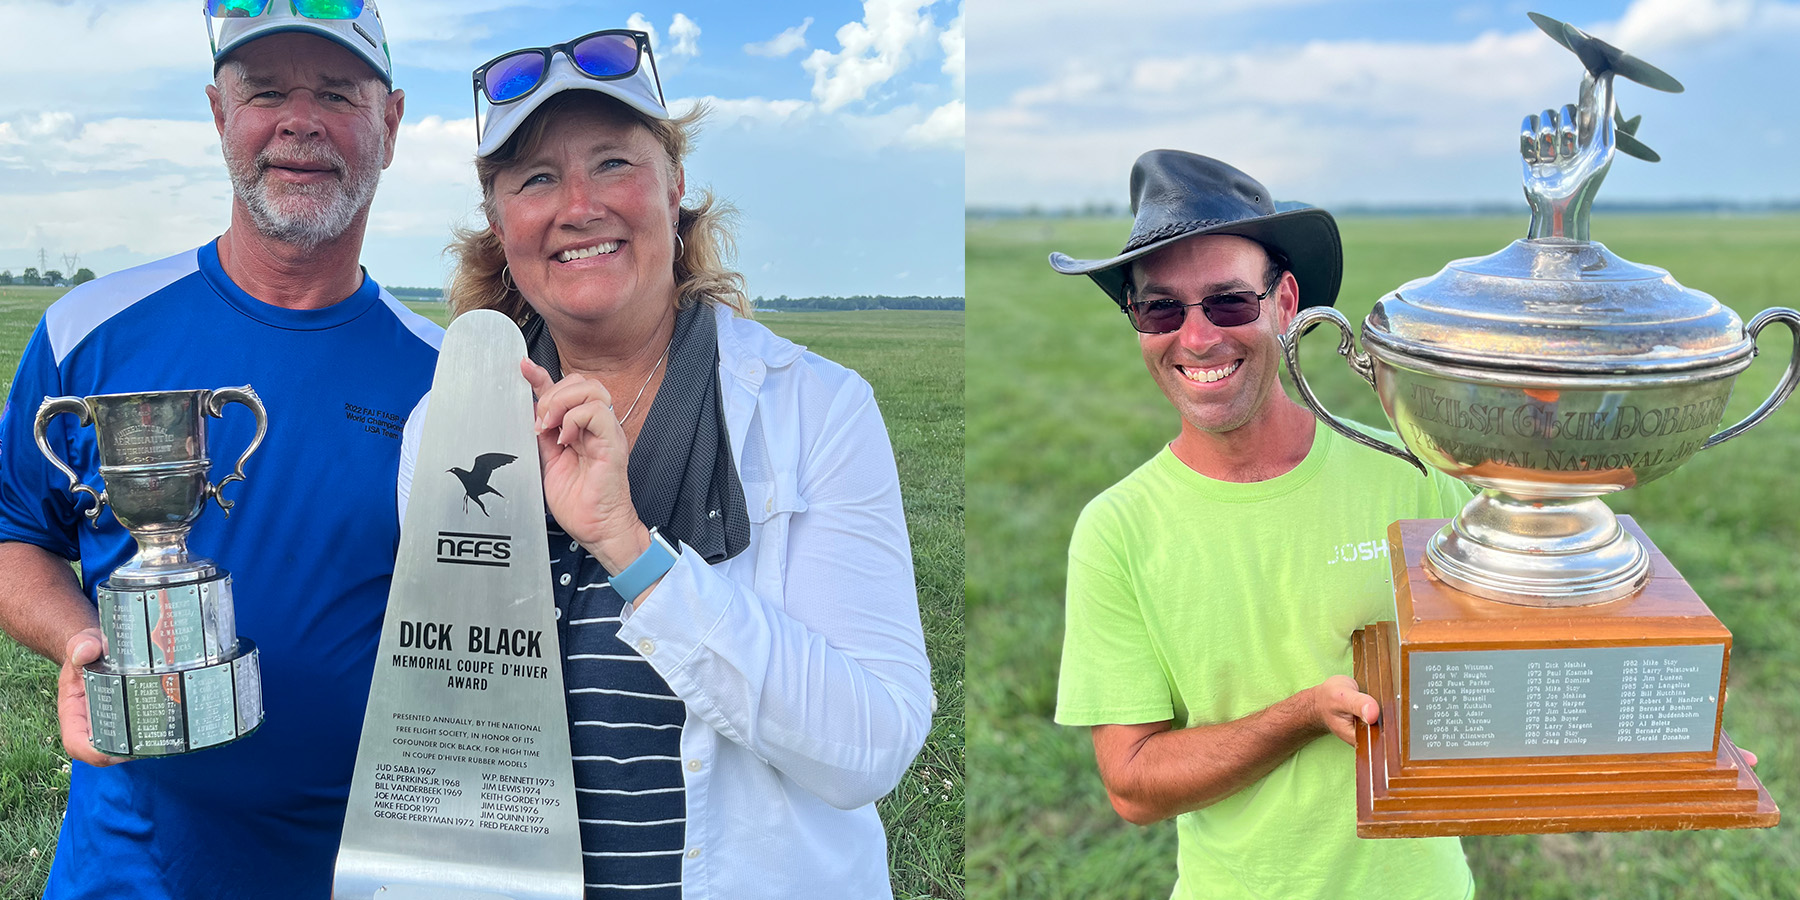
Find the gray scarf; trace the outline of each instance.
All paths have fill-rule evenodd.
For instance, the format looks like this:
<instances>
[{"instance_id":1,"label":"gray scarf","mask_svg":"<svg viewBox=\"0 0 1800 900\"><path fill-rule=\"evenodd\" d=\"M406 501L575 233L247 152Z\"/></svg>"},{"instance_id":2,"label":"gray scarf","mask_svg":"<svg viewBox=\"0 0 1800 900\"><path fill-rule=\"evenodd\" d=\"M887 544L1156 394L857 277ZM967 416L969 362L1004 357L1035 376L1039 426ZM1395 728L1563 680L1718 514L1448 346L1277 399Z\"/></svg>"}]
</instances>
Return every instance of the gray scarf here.
<instances>
[{"instance_id":1,"label":"gray scarf","mask_svg":"<svg viewBox=\"0 0 1800 900\"><path fill-rule=\"evenodd\" d=\"M695 303L679 311L669 349L665 376L633 447L628 465L628 479L634 507L645 525L657 528L666 538L686 544L712 565L734 557L749 544L749 523L742 485L733 460L722 408L716 323L711 305ZM522 327L530 359L547 370L554 381L562 378L559 355L542 317L530 311Z\"/></svg>"}]
</instances>

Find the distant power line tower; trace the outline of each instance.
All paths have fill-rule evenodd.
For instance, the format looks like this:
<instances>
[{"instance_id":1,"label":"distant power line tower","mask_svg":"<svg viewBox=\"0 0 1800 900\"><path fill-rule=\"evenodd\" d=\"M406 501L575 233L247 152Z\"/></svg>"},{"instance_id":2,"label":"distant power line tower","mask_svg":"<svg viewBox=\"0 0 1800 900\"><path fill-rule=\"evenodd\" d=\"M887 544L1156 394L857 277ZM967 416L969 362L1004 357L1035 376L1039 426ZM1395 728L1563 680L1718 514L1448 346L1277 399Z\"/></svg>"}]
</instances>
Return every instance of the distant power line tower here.
<instances>
[{"instance_id":1,"label":"distant power line tower","mask_svg":"<svg viewBox=\"0 0 1800 900\"><path fill-rule=\"evenodd\" d=\"M39 261L39 265L38 267L41 272L47 269L47 253L45 249L41 247L38 255Z\"/></svg>"},{"instance_id":2,"label":"distant power line tower","mask_svg":"<svg viewBox=\"0 0 1800 900\"><path fill-rule=\"evenodd\" d=\"M72 279L79 266L79 253L62 253L61 257L64 267L65 276Z\"/></svg>"}]
</instances>

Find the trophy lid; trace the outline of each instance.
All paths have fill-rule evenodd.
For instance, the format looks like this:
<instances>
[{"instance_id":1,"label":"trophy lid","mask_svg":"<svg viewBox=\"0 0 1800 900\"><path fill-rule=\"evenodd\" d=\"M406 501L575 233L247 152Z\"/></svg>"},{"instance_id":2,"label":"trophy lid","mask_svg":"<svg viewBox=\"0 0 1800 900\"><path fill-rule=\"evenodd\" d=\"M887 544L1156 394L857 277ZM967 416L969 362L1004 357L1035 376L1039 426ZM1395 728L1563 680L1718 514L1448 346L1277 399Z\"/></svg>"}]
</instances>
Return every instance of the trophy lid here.
<instances>
[{"instance_id":1,"label":"trophy lid","mask_svg":"<svg viewBox=\"0 0 1800 900\"><path fill-rule=\"evenodd\" d=\"M1754 342L1746 335L1740 317L1709 294L1680 286L1665 270L1624 260L1597 242L1559 238L1522 239L1489 256L1453 261L1434 276L1409 282L1379 300L1364 323L1363 334L1371 349L1472 367L1564 373L1628 374L1706 369L1730 364L1754 354Z\"/></svg>"},{"instance_id":2,"label":"trophy lid","mask_svg":"<svg viewBox=\"0 0 1800 900\"><path fill-rule=\"evenodd\" d=\"M1364 323L1363 334L1371 352L1492 371L1628 376L1703 370L1746 364L1756 350L1739 317L1710 295L1681 286L1665 270L1626 261L1588 237L1592 201L1617 152L1653 163L1660 157L1636 136L1642 116L1626 119L1614 99L1613 80L1617 75L1661 91L1680 92L1681 83L1654 67L1570 25L1533 13L1530 18L1553 39L1580 58L1586 70L1578 103L1526 117L1520 131L1524 187L1533 214L1528 236L1489 256L1453 261L1433 277L1412 281L1380 299Z\"/></svg>"}]
</instances>

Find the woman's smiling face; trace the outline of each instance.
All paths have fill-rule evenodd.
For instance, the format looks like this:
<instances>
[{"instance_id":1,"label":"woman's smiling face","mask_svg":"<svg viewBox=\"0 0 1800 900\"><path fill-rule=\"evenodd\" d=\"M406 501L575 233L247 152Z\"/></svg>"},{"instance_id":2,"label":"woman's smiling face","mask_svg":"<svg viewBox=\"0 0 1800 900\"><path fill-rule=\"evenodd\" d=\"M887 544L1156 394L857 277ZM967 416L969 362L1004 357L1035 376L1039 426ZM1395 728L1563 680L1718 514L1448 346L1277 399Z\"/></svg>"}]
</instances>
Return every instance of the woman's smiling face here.
<instances>
[{"instance_id":1,"label":"woman's smiling face","mask_svg":"<svg viewBox=\"0 0 1800 900\"><path fill-rule=\"evenodd\" d=\"M535 145L494 177L492 229L502 242L511 279L525 299L552 325L607 319L622 311L630 318L663 316L676 301L673 269L676 224L684 181L651 131L614 102L594 94L594 101L560 104Z\"/></svg>"}]
</instances>

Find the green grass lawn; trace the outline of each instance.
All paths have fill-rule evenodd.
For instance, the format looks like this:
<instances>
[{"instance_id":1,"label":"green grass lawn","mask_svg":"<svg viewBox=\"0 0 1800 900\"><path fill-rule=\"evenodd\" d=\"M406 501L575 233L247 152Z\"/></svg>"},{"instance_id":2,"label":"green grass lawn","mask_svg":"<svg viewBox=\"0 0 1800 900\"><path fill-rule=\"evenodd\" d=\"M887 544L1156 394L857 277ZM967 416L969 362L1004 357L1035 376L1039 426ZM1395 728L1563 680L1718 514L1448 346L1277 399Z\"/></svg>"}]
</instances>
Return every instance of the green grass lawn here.
<instances>
[{"instance_id":1,"label":"green grass lawn","mask_svg":"<svg viewBox=\"0 0 1800 900\"><path fill-rule=\"evenodd\" d=\"M1054 275L1044 260L1052 249L1083 257L1109 257L1125 242L1127 221L1078 220L971 220L967 223L968 411L965 470L971 514L967 529L971 707L968 871L972 898L1162 898L1174 882L1175 834L1172 823L1138 829L1113 814L1095 772L1087 731L1053 725L1067 541L1076 515L1088 499L1139 465L1175 434L1179 420L1146 374L1130 326L1090 280ZM1735 635L1726 728L1740 745L1762 754L1758 772L1790 818L1768 830L1473 838L1463 841L1483 898L1800 897L1800 837L1791 819L1800 808L1800 527L1800 408L1792 403L1746 436L1700 455L1668 478L1612 498L1615 510L1632 513ZM1594 236L1627 259L1666 268L1684 285L1713 294L1746 317L1768 306L1800 304L1800 217L1600 217ZM1431 275L1451 259L1495 252L1525 231L1525 216L1513 218L1355 219L1342 222L1347 271L1337 307L1358 323L1378 297L1407 280ZM1315 334L1303 345L1308 379L1329 409L1361 421L1383 422L1375 395L1335 356L1335 338ZM1768 395L1786 363L1791 342L1784 328L1765 331L1762 356L1739 381L1726 420L1735 422Z\"/></svg>"},{"instance_id":2,"label":"green grass lawn","mask_svg":"<svg viewBox=\"0 0 1800 900\"><path fill-rule=\"evenodd\" d=\"M895 892L899 898L963 898L964 775L962 541L963 313L870 311L766 314L762 319L771 329L861 373L873 385L895 447L915 561L915 569L938 709L927 744L899 788L879 805L887 826ZM0 638L0 900L40 896L69 782L51 706L56 667ZM0 289L0 369L8 379L42 310L62 289ZM443 304L408 304L442 324L447 317Z\"/></svg>"}]
</instances>

